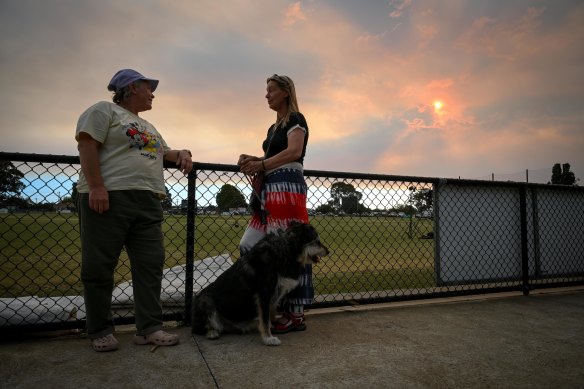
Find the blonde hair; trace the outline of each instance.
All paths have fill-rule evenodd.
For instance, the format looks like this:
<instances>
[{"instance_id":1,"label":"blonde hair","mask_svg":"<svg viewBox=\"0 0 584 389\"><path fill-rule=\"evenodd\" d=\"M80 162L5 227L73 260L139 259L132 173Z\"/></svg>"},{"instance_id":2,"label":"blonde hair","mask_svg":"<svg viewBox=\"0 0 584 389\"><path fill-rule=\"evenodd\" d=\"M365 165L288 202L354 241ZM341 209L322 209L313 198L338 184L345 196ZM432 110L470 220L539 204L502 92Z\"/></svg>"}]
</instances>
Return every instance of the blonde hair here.
<instances>
[{"instance_id":1,"label":"blonde hair","mask_svg":"<svg viewBox=\"0 0 584 389\"><path fill-rule=\"evenodd\" d=\"M267 79L266 83L273 81L277 84L279 88L288 93L287 102L287 112L280 125L284 127L288 123L291 113L295 113L299 111L296 93L294 83L290 77L283 75L279 75L275 74Z\"/></svg>"}]
</instances>

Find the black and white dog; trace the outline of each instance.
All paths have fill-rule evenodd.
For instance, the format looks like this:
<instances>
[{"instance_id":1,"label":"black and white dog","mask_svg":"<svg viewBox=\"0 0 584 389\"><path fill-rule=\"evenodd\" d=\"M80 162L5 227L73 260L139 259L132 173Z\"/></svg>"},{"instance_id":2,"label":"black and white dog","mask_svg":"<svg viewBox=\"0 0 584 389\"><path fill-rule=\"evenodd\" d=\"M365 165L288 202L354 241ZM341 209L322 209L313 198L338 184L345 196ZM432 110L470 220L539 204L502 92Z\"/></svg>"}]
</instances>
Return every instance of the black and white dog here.
<instances>
[{"instance_id":1,"label":"black and white dog","mask_svg":"<svg viewBox=\"0 0 584 389\"><path fill-rule=\"evenodd\" d=\"M329 251L320 241L317 231L309 224L294 223L285 231L274 234L268 234L213 282L195 295L192 310L192 334L205 334L210 339L218 339L222 332L233 332L244 333L258 328L264 344L272 346L281 345L280 340L271 333L270 327L278 301L299 284L299 277L304 266L318 262L320 257L328 255Z\"/></svg>"}]
</instances>

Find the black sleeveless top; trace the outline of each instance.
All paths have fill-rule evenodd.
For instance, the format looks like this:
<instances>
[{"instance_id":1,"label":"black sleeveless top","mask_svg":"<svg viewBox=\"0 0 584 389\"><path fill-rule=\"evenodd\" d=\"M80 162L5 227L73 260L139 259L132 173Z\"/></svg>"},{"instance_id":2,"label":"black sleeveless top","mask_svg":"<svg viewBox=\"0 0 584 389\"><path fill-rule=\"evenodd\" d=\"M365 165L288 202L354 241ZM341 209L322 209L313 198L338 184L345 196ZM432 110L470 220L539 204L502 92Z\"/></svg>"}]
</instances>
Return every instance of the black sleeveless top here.
<instances>
[{"instance_id":1,"label":"black sleeveless top","mask_svg":"<svg viewBox=\"0 0 584 389\"><path fill-rule=\"evenodd\" d=\"M306 148L309 135L309 131L307 123L303 115L297 111L290 114L289 121L285 127L280 126L276 130L274 134L272 134L273 124L268 130L266 138L263 142L262 147L265 154L267 150L266 159L277 154L284 150L288 147L288 134L290 131L299 127L305 130L305 133L303 149L300 158L295 161L303 164L304 157L306 152ZM268 149L269 144L269 151Z\"/></svg>"}]
</instances>

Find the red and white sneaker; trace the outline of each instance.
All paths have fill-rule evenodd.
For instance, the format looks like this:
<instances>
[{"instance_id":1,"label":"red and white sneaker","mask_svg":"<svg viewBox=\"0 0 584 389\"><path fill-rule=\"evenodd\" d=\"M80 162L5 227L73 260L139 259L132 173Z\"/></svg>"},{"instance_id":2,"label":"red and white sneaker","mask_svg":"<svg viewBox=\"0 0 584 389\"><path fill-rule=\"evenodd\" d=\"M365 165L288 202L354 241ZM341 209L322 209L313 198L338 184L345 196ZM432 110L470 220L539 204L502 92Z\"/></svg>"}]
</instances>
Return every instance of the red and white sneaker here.
<instances>
[{"instance_id":1,"label":"red and white sneaker","mask_svg":"<svg viewBox=\"0 0 584 389\"><path fill-rule=\"evenodd\" d=\"M305 321L304 314L298 314L298 315L288 312L284 312L282 316L279 320L272 322L271 332L274 334L280 334L287 333L293 331L302 331L306 330L306 325Z\"/></svg>"}]
</instances>

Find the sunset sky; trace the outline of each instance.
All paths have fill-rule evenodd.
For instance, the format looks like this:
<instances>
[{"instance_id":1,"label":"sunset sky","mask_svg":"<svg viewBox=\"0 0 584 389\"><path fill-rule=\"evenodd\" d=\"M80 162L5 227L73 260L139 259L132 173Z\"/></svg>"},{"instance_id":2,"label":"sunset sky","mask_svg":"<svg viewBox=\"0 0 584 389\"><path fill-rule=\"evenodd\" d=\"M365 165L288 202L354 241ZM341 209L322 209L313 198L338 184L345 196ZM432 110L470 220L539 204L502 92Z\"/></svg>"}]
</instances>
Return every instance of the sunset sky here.
<instances>
[{"instance_id":1,"label":"sunset sky","mask_svg":"<svg viewBox=\"0 0 584 389\"><path fill-rule=\"evenodd\" d=\"M76 155L75 126L81 112L99 100L112 100L106 86L114 73L121 68L134 68L149 77L160 79L153 110L140 115L155 125L171 147L191 149L195 161L234 164L240 152L258 155L266 130L275 119L264 98L266 78L273 73L289 75L296 83L300 109L307 118L311 134L304 168L331 171L477 179L523 180L528 168L531 181L548 182L554 163L570 163L575 176L584 180L584 1L578 0L383 0L309 0L301 1L267 0L0 0L0 58L1 64L0 151Z\"/></svg>"}]
</instances>

